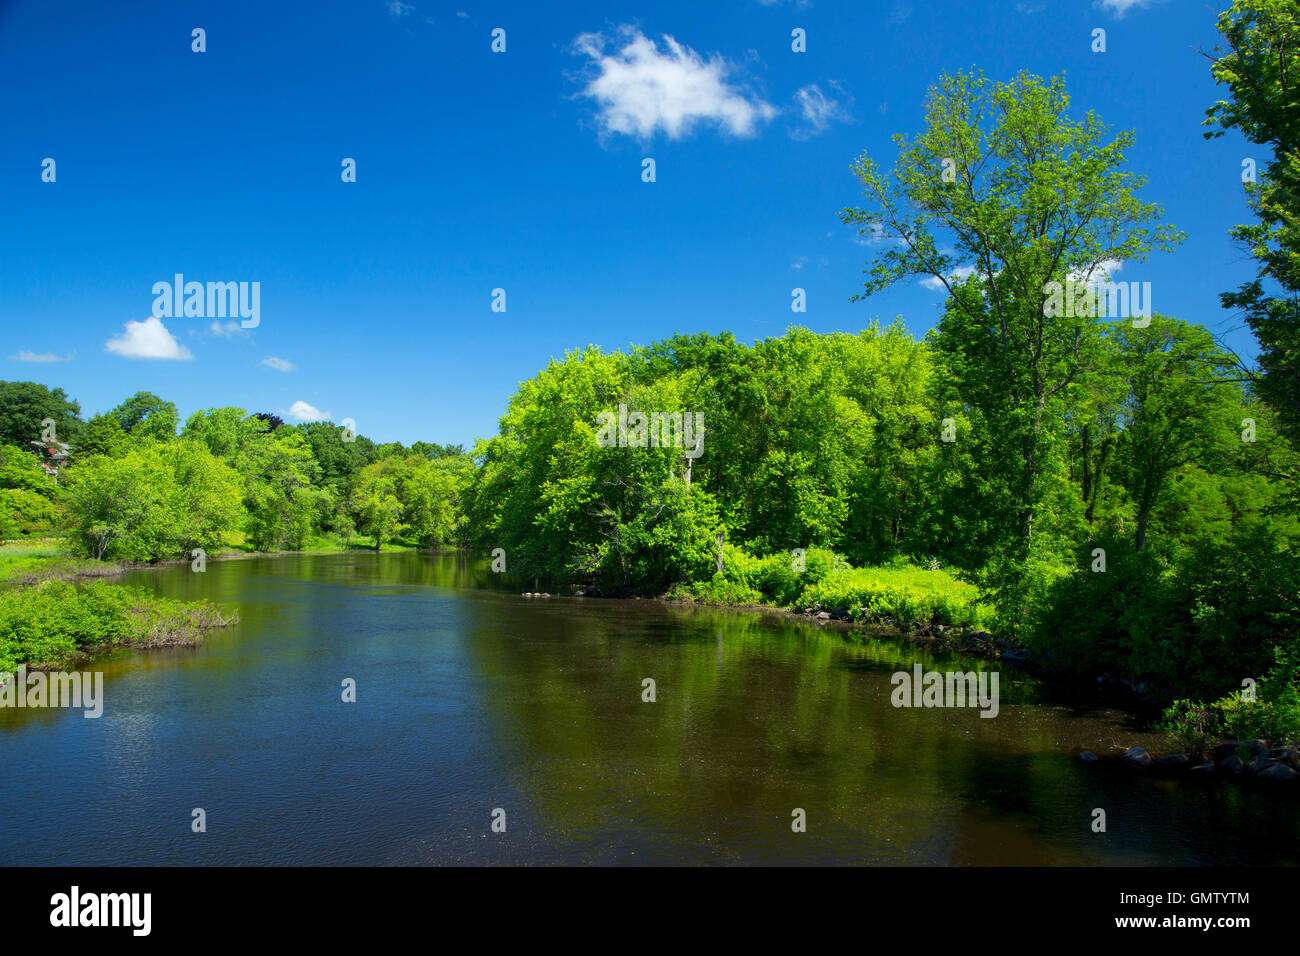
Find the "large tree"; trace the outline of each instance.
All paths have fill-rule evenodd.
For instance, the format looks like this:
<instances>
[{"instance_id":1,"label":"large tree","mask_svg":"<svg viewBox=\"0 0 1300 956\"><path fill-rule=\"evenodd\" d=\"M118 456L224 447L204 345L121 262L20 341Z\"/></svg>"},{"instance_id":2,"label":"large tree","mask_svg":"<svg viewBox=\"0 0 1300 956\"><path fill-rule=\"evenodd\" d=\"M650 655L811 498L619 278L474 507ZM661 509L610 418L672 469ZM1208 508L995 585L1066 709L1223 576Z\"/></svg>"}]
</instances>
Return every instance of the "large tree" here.
<instances>
[{"instance_id":1,"label":"large tree","mask_svg":"<svg viewBox=\"0 0 1300 956\"><path fill-rule=\"evenodd\" d=\"M1051 309L1051 284L1102 279L1109 263L1139 261L1155 248L1166 248L1182 237L1159 222L1160 208L1137 198L1145 180L1126 169L1125 152L1134 139L1130 131L1112 135L1094 113L1072 120L1063 80L1021 75L1007 83L992 83L981 75L943 76L927 99L925 129L913 139L895 137L900 152L891 179L865 153L853 167L870 205L842 210L843 222L855 224L879 250L865 282L865 296L912 277L923 277L947 292L949 299L941 327L943 341L961 352L957 376L959 393L980 394L989 427L998 429L1017 461L1017 524L1022 554L1032 546L1037 510L1050 482L1044 479L1044 456L1053 443L1044 431L1050 420L1049 404L1089 372L1097 351L1098 323L1086 310Z\"/></svg>"},{"instance_id":2,"label":"large tree","mask_svg":"<svg viewBox=\"0 0 1300 956\"><path fill-rule=\"evenodd\" d=\"M1205 125L1216 127L1206 138L1222 136L1229 128L1239 130L1249 142L1266 147L1273 153L1255 181L1244 177L1247 198L1257 222L1236 226L1231 233L1257 261L1257 277L1221 297L1225 308L1240 309L1259 342L1258 369L1248 369L1262 398L1279 412L1279 424L1292 439L1300 443L1300 18L1295 0L1239 0L1219 16L1218 25L1227 47L1209 55L1215 80L1227 86L1231 97L1210 107Z\"/></svg>"},{"instance_id":3,"label":"large tree","mask_svg":"<svg viewBox=\"0 0 1300 956\"><path fill-rule=\"evenodd\" d=\"M117 419L124 432L135 437L152 437L164 442L175 438L178 421L178 412L174 403L166 401L151 393L142 391L136 393L108 413Z\"/></svg>"},{"instance_id":4,"label":"large tree","mask_svg":"<svg viewBox=\"0 0 1300 956\"><path fill-rule=\"evenodd\" d=\"M1136 508L1135 549L1143 550L1152 513L1168 490L1172 474L1192 463L1210 467L1229 460L1229 449L1239 442L1233 413L1241 407L1239 389L1232 380L1232 359L1204 328L1156 314L1148 327L1136 328L1121 322L1113 329L1120 365L1129 382L1128 394L1122 404L1119 452L1123 475Z\"/></svg>"},{"instance_id":5,"label":"large tree","mask_svg":"<svg viewBox=\"0 0 1300 956\"><path fill-rule=\"evenodd\" d=\"M83 423L79 420L80 408L78 403L70 399L61 387L52 389L44 385L32 382L0 382L0 444L12 445L33 452L32 441L40 441L46 432L43 422L48 419L54 421L54 437L59 441L75 444L80 434Z\"/></svg>"}]
</instances>

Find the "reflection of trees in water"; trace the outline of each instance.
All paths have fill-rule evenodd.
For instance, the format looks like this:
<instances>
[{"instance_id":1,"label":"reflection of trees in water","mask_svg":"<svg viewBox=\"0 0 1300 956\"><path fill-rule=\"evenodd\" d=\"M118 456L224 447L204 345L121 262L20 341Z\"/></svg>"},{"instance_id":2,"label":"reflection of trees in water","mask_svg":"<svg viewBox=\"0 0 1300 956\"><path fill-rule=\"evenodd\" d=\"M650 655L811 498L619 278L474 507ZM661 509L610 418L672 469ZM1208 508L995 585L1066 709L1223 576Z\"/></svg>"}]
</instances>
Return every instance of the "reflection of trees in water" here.
<instances>
[{"instance_id":1,"label":"reflection of trees in water","mask_svg":"<svg viewBox=\"0 0 1300 956\"><path fill-rule=\"evenodd\" d=\"M936 860L929 848L917 857L912 848L939 846L954 809L945 780L953 759L932 724L890 707L888 675L898 651L878 644L846 645L842 637L790 624L778 628L754 615L682 611L648 602L589 602L584 606L533 606L477 626L468 646L487 681L503 689L490 703L491 719L519 756L518 777L532 779L538 814L552 827L576 833L617 823L630 830L675 834L702 847L730 847L748 858L781 857L788 846L792 859ZM809 833L791 834L790 813L797 806L809 811ZM507 653L494 652L503 624L515 637ZM644 677L656 680L657 702L641 702ZM844 665L879 662L880 669Z\"/></svg>"}]
</instances>

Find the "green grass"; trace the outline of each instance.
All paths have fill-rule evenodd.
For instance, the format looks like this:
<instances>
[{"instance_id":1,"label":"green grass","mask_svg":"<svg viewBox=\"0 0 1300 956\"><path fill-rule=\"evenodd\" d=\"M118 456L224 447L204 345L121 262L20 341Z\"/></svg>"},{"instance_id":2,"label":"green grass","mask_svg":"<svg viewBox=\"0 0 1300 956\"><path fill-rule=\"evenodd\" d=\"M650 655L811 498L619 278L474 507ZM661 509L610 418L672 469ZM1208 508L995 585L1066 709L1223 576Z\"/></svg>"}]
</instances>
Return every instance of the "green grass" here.
<instances>
[{"instance_id":1,"label":"green grass","mask_svg":"<svg viewBox=\"0 0 1300 956\"><path fill-rule=\"evenodd\" d=\"M841 557L823 549L808 549L802 568L796 569L789 554L779 553L759 559L729 545L725 557L725 570L708 580L677 585L665 595L666 600L715 605L765 605L788 608L805 608L819 604L828 611L846 606L852 619L863 623L889 622L906 631L916 625L985 626L993 614L989 607L980 603L978 587L943 569L919 567L901 558L888 565L853 569Z\"/></svg>"},{"instance_id":2,"label":"green grass","mask_svg":"<svg viewBox=\"0 0 1300 956\"><path fill-rule=\"evenodd\" d=\"M49 538L30 541L0 543L0 583L20 584L30 584L42 579L54 577L65 578L84 576L100 576L117 572L120 568L115 565L73 556L68 550L64 539Z\"/></svg>"},{"instance_id":3,"label":"green grass","mask_svg":"<svg viewBox=\"0 0 1300 956\"><path fill-rule=\"evenodd\" d=\"M333 535L315 536L309 539L303 548L286 553L304 554L339 553L347 551L374 550L374 539L368 535L355 534L350 538L345 548L340 539ZM226 533L226 544L229 551L252 555L269 553L256 551L248 544L244 533L236 531ZM395 541L384 543L383 551L389 552L396 551L414 550L416 545Z\"/></svg>"},{"instance_id":4,"label":"green grass","mask_svg":"<svg viewBox=\"0 0 1300 956\"><path fill-rule=\"evenodd\" d=\"M979 589L942 569L934 570L907 565L893 565L877 567L837 570L804 588L795 605L803 607L819 604L829 610L845 606L854 620L866 622L888 619L900 627L909 628L913 623L982 626L989 610L978 602Z\"/></svg>"}]
</instances>

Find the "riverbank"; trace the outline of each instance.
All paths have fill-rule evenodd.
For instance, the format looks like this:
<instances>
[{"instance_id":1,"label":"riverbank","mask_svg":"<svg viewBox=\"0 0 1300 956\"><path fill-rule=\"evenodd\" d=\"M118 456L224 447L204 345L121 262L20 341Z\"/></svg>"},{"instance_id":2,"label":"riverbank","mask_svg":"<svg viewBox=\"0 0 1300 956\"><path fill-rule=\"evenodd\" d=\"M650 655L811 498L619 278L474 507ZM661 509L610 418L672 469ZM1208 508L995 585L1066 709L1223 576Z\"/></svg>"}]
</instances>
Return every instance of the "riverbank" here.
<instances>
[{"instance_id":1,"label":"riverbank","mask_svg":"<svg viewBox=\"0 0 1300 956\"><path fill-rule=\"evenodd\" d=\"M64 540L59 538L48 538L32 541L0 541L0 586L7 585L29 587L46 580L81 581L113 577L131 571L193 563L193 558L178 557L149 562L103 561L75 556L69 551ZM290 551L251 551L234 547L230 550L204 555L205 562L228 561L291 555L373 553L374 548L359 544L351 547L322 546ZM422 551L410 545L385 545L385 552Z\"/></svg>"},{"instance_id":2,"label":"riverbank","mask_svg":"<svg viewBox=\"0 0 1300 956\"><path fill-rule=\"evenodd\" d=\"M1186 722L1174 716L1178 708L1160 711L1142 683L1107 673L1095 677L1081 676L1060 656L1036 655L1031 648L976 627L916 621L903 625L886 615L870 620L842 604L832 608L817 603L790 608L757 602L742 603L694 598L682 600L680 590L656 598L667 606L702 607L780 615L841 632L846 638L856 633L886 633L924 652L995 661L1056 685L1080 688L1107 705L1118 706L1133 715L1146 714L1141 720L1173 744L1188 744L1189 753L1173 752L1154 758L1146 748L1114 742L1102 757L1088 749L1075 752L1081 763L1146 768L1161 775L1234 780L1241 783L1298 784L1287 788L1300 796L1300 744L1290 736L1270 742L1259 737L1243 741L1215 735L1213 720L1201 723L1199 739L1188 740ZM1257 725L1238 704L1237 726ZM551 594L524 592L524 598L550 598ZM578 591L571 597L598 597L588 592ZM1196 705L1200 710L1209 713L1215 705Z\"/></svg>"},{"instance_id":3,"label":"riverbank","mask_svg":"<svg viewBox=\"0 0 1300 956\"><path fill-rule=\"evenodd\" d=\"M1244 741L1226 741L1217 744L1205 754L1172 753L1154 758L1145 747L1130 747L1119 754L1104 758L1089 750L1082 750L1078 756L1079 762L1086 765L1108 765L1198 779L1229 779L1241 782L1258 781L1270 784L1286 784L1300 796L1300 745L1295 742L1273 746L1264 738Z\"/></svg>"},{"instance_id":4,"label":"riverbank","mask_svg":"<svg viewBox=\"0 0 1300 956\"><path fill-rule=\"evenodd\" d=\"M226 613L207 601L187 602L162 598L145 589L107 581L132 569L126 564L97 562L68 555L57 538L0 548L0 674L12 673L21 664L30 671L67 669L117 648L146 649L197 645L209 631L238 623L238 613Z\"/></svg>"}]
</instances>

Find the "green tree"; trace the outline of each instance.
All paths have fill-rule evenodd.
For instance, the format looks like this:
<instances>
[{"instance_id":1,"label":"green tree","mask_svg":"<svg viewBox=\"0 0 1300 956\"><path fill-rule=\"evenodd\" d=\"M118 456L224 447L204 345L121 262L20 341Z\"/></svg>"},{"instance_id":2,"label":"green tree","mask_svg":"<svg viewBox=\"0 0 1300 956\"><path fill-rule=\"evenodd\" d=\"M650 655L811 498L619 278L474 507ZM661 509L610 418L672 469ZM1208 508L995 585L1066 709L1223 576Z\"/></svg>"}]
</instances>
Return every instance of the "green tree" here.
<instances>
[{"instance_id":1,"label":"green tree","mask_svg":"<svg viewBox=\"0 0 1300 956\"><path fill-rule=\"evenodd\" d=\"M245 479L244 503L248 513L248 534L250 542L256 550L294 550L303 548L311 536L332 513L336 498L332 491L320 485L320 469L313 456L310 445L299 431L282 427L270 432L257 432L255 439L238 453L236 466ZM263 426L261 419L253 419Z\"/></svg>"},{"instance_id":2,"label":"green tree","mask_svg":"<svg viewBox=\"0 0 1300 956\"><path fill-rule=\"evenodd\" d=\"M375 445L370 439L360 435L349 436L346 429L328 422L314 422L295 426L306 438L322 471L322 481L337 494L344 495L362 469L376 459Z\"/></svg>"},{"instance_id":3,"label":"green tree","mask_svg":"<svg viewBox=\"0 0 1300 956\"><path fill-rule=\"evenodd\" d=\"M1066 389L1087 375L1096 359L1098 331L1094 317L1053 310L1051 284L1096 278L1110 261L1134 262L1180 238L1175 231L1158 224L1160 208L1136 198L1144 180L1125 168L1125 151L1134 139L1128 131L1113 137L1094 113L1073 121L1063 80L1021 75L1008 84L992 84L981 76L944 76L926 102L926 129L911 141L896 136L900 154L890 182L865 153L853 168L871 205L843 210L841 218L881 244L865 285L866 296L911 277L923 276L945 288L949 299L935 344L948 352L959 394L1014 446L1019 467L1016 514L1022 555L1032 546L1036 518L1057 477L1044 460L1058 440L1045 432Z\"/></svg>"},{"instance_id":4,"label":"green tree","mask_svg":"<svg viewBox=\"0 0 1300 956\"><path fill-rule=\"evenodd\" d=\"M147 392L136 393L107 413L116 418L127 435L152 438L162 441L169 441L175 438L178 421L178 413L175 405Z\"/></svg>"},{"instance_id":5,"label":"green tree","mask_svg":"<svg viewBox=\"0 0 1300 956\"><path fill-rule=\"evenodd\" d=\"M147 561L186 556L191 549L219 550L226 534L242 523L240 503L241 485L237 474L197 442L182 440L170 443L141 442L118 459L99 454L85 461L73 472L67 493L74 538L81 550L94 558Z\"/></svg>"},{"instance_id":6,"label":"green tree","mask_svg":"<svg viewBox=\"0 0 1300 956\"><path fill-rule=\"evenodd\" d=\"M1249 141L1273 151L1255 182L1244 178L1247 198L1257 221L1235 227L1230 234L1247 249L1258 265L1257 278L1220 297L1225 308L1240 309L1259 342L1258 371L1249 370L1260 396L1279 412L1281 426L1294 442L1300 443L1300 173L1300 21L1294 0L1238 0L1218 17L1218 27L1228 48L1209 56L1214 80L1228 87L1230 99L1219 101L1207 111L1206 125L1217 128L1205 134L1210 139L1236 128Z\"/></svg>"},{"instance_id":7,"label":"green tree","mask_svg":"<svg viewBox=\"0 0 1300 956\"><path fill-rule=\"evenodd\" d=\"M1149 326L1136 329L1130 322L1117 323L1112 332L1117 342L1119 360L1131 387L1123 405L1120 456L1127 486L1136 505L1135 549L1145 548L1150 515L1168 489L1171 475L1191 463L1210 464L1216 457L1225 458L1221 450L1237 441L1233 411L1240 407L1238 390L1232 379L1233 361L1204 328L1157 315L1151 318Z\"/></svg>"},{"instance_id":8,"label":"green tree","mask_svg":"<svg viewBox=\"0 0 1300 956\"><path fill-rule=\"evenodd\" d=\"M123 429L119 418L112 414L100 414L94 416L86 423L77 452L77 461L89 455L106 455L116 458L124 453L131 440Z\"/></svg>"},{"instance_id":9,"label":"green tree","mask_svg":"<svg viewBox=\"0 0 1300 956\"><path fill-rule=\"evenodd\" d=\"M29 442L41 440L45 431L44 420L54 420L55 439L75 446L80 437L82 425L79 404L68 398L62 388L52 388L33 382L0 382L0 444L15 446L35 454L35 448Z\"/></svg>"},{"instance_id":10,"label":"green tree","mask_svg":"<svg viewBox=\"0 0 1300 956\"><path fill-rule=\"evenodd\" d=\"M451 459L431 460L418 453L403 456L391 455L363 468L357 476L355 493L363 519L360 526L369 533L381 532L375 539L389 540L400 532L407 533L423 546L431 548L451 542L456 528L458 499L467 477L463 470L454 469ZM389 498L397 502L398 509L395 522L388 518Z\"/></svg>"}]
</instances>

